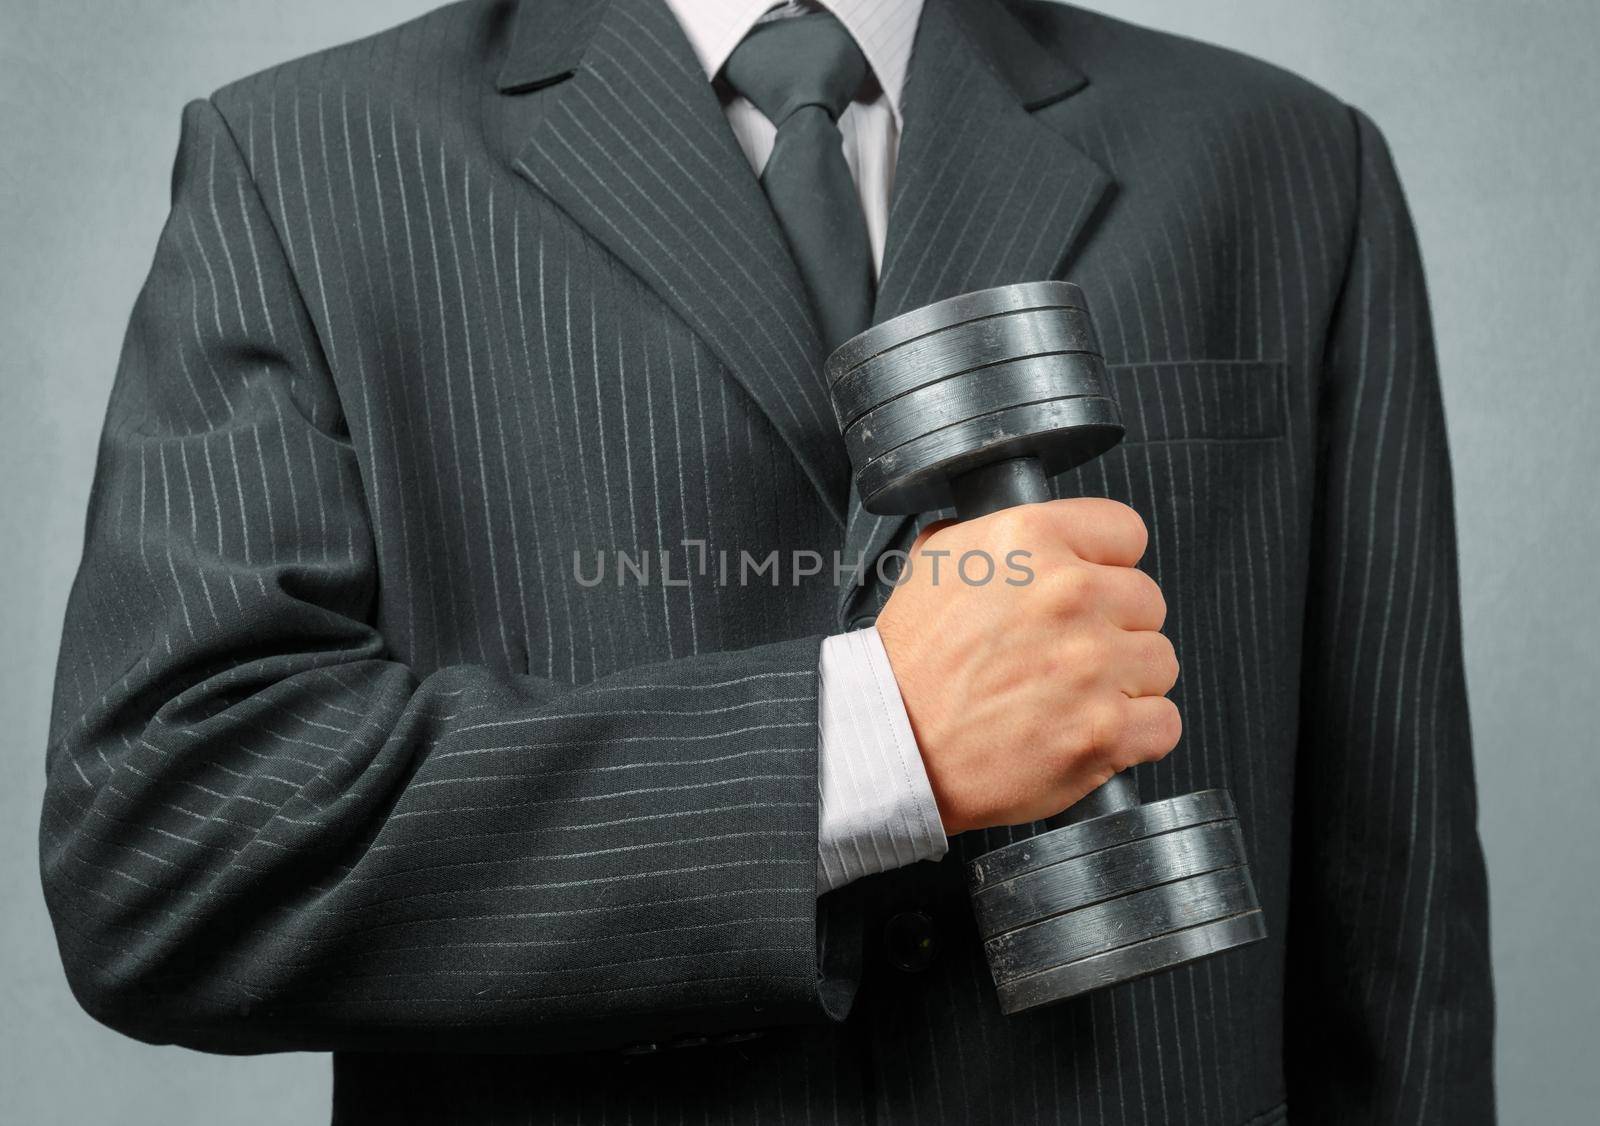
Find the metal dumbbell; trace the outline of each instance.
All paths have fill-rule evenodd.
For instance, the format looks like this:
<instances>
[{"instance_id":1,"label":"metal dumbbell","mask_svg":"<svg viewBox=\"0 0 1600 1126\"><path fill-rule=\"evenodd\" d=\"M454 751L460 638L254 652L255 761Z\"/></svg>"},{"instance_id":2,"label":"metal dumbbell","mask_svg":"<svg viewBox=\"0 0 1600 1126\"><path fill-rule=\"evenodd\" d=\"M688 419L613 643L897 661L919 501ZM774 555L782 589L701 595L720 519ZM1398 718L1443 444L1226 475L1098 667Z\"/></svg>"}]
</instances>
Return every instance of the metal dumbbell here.
<instances>
[{"instance_id":1,"label":"metal dumbbell","mask_svg":"<svg viewBox=\"0 0 1600 1126\"><path fill-rule=\"evenodd\" d=\"M1121 418L1082 291L1065 281L1014 284L947 299L876 325L841 345L827 360L827 375L864 507L876 514L911 514L953 506L964 519L1052 497L1047 479L1105 453L1123 437ZM1233 801L1224 790L1208 790L1141 805L1133 781L1120 774L1050 822L1050 829L975 859L967 869L975 913L1004 1012L1017 1012L1178 966L1265 938L1264 916L1251 881Z\"/></svg>"}]
</instances>

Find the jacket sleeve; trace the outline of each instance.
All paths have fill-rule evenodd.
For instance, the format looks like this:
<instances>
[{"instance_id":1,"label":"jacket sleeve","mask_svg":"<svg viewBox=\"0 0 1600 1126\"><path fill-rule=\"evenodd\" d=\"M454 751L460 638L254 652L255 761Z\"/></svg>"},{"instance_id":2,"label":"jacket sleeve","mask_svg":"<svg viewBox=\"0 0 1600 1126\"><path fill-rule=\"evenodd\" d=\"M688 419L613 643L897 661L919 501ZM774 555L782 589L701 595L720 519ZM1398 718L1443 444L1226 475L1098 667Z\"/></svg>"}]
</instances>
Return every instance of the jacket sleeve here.
<instances>
[{"instance_id":1,"label":"jacket sleeve","mask_svg":"<svg viewBox=\"0 0 1600 1126\"><path fill-rule=\"evenodd\" d=\"M1331 330L1322 392L1318 511L1308 608L1291 903L1287 1053L1290 1107L1308 1123L1474 1123L1492 1121L1492 997L1485 874L1476 827L1477 810L1462 656L1451 473L1432 332L1418 245L1390 155L1375 125L1357 113L1360 201L1344 290Z\"/></svg>"},{"instance_id":2,"label":"jacket sleeve","mask_svg":"<svg viewBox=\"0 0 1600 1126\"><path fill-rule=\"evenodd\" d=\"M68 977L78 999L100 1021L143 1040L228 1052L381 1048L472 1051L570 1049L706 1036L841 1015L853 985L818 968L816 764L818 637L634 668L580 687L463 664L421 674L391 656L372 620L379 580L361 473L336 393L289 265L226 124L208 101L186 109L169 217L128 331L99 450L81 566L69 601L55 695L40 848L44 885ZM210 278L224 296L214 307L204 296Z\"/></svg>"}]
</instances>

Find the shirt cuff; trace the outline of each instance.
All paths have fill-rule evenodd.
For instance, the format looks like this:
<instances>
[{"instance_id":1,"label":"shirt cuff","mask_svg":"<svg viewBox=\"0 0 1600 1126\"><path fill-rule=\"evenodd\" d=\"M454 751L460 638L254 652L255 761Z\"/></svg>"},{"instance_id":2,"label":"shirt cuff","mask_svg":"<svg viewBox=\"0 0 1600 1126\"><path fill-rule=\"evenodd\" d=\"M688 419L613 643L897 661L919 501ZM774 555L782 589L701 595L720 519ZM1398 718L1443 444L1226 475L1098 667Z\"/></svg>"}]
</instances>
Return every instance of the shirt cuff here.
<instances>
[{"instance_id":1,"label":"shirt cuff","mask_svg":"<svg viewBox=\"0 0 1600 1126\"><path fill-rule=\"evenodd\" d=\"M875 627L824 639L819 660L819 721L818 744L819 811L818 894L838 888L858 878L926 859L937 860L949 849L938 809L887 654Z\"/></svg>"}]
</instances>

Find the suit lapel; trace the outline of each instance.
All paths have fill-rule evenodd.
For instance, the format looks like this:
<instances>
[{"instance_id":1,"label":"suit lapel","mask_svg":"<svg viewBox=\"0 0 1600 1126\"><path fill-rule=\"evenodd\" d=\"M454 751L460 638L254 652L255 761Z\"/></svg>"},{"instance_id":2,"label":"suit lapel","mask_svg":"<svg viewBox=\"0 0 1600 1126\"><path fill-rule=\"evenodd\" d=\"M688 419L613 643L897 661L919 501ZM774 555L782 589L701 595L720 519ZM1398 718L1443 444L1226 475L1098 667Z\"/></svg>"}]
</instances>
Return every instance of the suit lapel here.
<instances>
[{"instance_id":1,"label":"suit lapel","mask_svg":"<svg viewBox=\"0 0 1600 1126\"><path fill-rule=\"evenodd\" d=\"M828 507L843 522L850 472L822 378L823 347L794 263L755 176L727 125L722 108L673 15L661 0L581 0L577 3L525 2L499 86L510 93L542 88L538 120L515 162L519 171L654 289L709 345L790 445Z\"/></svg>"},{"instance_id":2,"label":"suit lapel","mask_svg":"<svg viewBox=\"0 0 1600 1126\"><path fill-rule=\"evenodd\" d=\"M1080 91L1087 79L1046 48L998 0L927 0L914 46L902 108L904 124L875 318L879 322L933 301L981 288L1062 275L1112 182L1106 172L1034 112ZM864 559L867 569L900 534L909 518L867 514L852 488L846 536L845 560ZM841 591L841 620L849 619L855 587Z\"/></svg>"}]
</instances>

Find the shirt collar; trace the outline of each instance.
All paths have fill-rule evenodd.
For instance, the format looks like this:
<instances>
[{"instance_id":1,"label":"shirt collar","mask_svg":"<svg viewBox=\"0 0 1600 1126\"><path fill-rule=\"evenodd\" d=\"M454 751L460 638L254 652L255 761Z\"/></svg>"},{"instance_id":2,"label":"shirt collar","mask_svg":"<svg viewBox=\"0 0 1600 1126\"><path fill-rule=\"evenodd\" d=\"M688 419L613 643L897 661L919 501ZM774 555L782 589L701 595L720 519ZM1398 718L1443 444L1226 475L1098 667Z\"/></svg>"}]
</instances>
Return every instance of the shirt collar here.
<instances>
[{"instance_id":1,"label":"shirt collar","mask_svg":"<svg viewBox=\"0 0 1600 1126\"><path fill-rule=\"evenodd\" d=\"M813 3L809 0L791 0L787 3L776 3L772 0L666 0L710 81L720 71L734 49L769 10L789 8L824 8L838 18L856 41L886 97L897 124L901 124L901 101L912 45L924 0L829 0Z\"/></svg>"}]
</instances>

